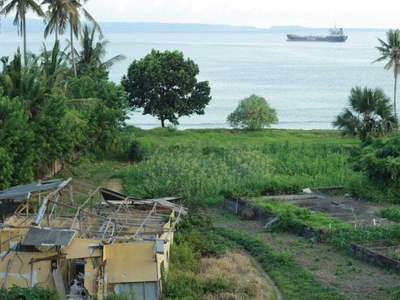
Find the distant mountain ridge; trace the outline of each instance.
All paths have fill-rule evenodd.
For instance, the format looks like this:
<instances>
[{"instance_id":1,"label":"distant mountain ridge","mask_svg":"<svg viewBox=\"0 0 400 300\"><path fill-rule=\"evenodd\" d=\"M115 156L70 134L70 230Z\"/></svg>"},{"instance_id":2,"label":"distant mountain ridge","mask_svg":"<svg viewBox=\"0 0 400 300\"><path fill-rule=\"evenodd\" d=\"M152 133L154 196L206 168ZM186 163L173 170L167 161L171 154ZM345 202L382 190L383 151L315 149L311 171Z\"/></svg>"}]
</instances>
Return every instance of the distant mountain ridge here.
<instances>
[{"instance_id":1,"label":"distant mountain ridge","mask_svg":"<svg viewBox=\"0 0 400 300\"><path fill-rule=\"evenodd\" d=\"M236 26L230 25L208 24L178 23L164 23L142 22L99 22L100 25L104 32L142 31L155 31L160 32L164 31L187 32L195 31L202 32L251 32L286 33L301 32L305 33L312 32L326 32L328 28L311 28L299 26L273 26L268 29L264 28L259 28L251 26ZM38 19L27 19L27 31L43 31L45 26L43 21ZM9 31L16 30L16 28L13 24L13 17L2 17L0 31ZM386 31L389 29L375 28L344 28L345 32L354 31L369 31L373 30L380 31Z\"/></svg>"}]
</instances>

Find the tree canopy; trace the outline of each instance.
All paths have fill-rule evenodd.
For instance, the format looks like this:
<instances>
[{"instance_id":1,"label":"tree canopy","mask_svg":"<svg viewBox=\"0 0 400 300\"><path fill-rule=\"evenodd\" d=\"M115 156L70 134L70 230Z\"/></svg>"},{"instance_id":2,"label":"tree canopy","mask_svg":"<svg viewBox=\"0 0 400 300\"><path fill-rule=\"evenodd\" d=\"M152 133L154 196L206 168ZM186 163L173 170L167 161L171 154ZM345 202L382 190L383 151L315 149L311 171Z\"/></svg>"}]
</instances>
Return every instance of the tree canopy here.
<instances>
[{"instance_id":1,"label":"tree canopy","mask_svg":"<svg viewBox=\"0 0 400 300\"><path fill-rule=\"evenodd\" d=\"M162 52L153 49L150 54L139 60L134 60L129 67L126 75L123 76L121 83L127 93L131 106L135 108L142 108L144 115L148 114L157 117L161 122L161 126L165 128L165 121L168 121L175 125L179 124L178 119L183 116L189 116L193 114L205 114L205 108L211 99L210 93L210 89L208 81L197 82L196 76L199 74L199 68L192 59L185 59L183 53L178 51L168 51Z\"/></svg>"},{"instance_id":2,"label":"tree canopy","mask_svg":"<svg viewBox=\"0 0 400 300\"><path fill-rule=\"evenodd\" d=\"M264 127L268 127L272 124L276 124L278 121L276 110L271 107L267 101L263 97L253 94L252 95L239 101L238 105L234 112L228 115L227 122L233 127L238 127L250 130L258 130Z\"/></svg>"},{"instance_id":3,"label":"tree canopy","mask_svg":"<svg viewBox=\"0 0 400 300\"><path fill-rule=\"evenodd\" d=\"M341 129L343 135L359 135L363 141L368 134L374 136L383 136L393 131L397 126L397 120L396 120L390 98L379 88L374 89L357 87L351 89L349 99L348 97L349 107L344 109L343 114L338 115L333 122L333 126Z\"/></svg>"},{"instance_id":4,"label":"tree canopy","mask_svg":"<svg viewBox=\"0 0 400 300\"><path fill-rule=\"evenodd\" d=\"M396 101L397 79L399 71L400 61L400 30L398 29L395 30L391 29L386 34L386 41L379 39L378 40L381 45L375 48L380 52L381 56L373 62L387 61L387 62L384 68L387 70L393 68L395 82L394 83L394 96L393 100L394 104L394 112L396 119L397 117Z\"/></svg>"}]
</instances>

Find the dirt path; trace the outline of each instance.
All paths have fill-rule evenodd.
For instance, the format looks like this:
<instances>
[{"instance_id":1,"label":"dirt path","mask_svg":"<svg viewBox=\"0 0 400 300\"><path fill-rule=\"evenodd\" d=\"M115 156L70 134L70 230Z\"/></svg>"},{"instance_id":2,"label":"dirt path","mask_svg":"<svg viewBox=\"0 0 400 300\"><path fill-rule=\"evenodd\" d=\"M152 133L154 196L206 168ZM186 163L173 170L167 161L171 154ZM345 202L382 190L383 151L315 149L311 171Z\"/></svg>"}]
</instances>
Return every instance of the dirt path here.
<instances>
[{"instance_id":1,"label":"dirt path","mask_svg":"<svg viewBox=\"0 0 400 300\"><path fill-rule=\"evenodd\" d=\"M268 281L270 285L274 290L276 296L276 300L284 300L280 291L273 280L272 279L264 270L260 264L248 253L247 254L253 264L264 278Z\"/></svg>"}]
</instances>

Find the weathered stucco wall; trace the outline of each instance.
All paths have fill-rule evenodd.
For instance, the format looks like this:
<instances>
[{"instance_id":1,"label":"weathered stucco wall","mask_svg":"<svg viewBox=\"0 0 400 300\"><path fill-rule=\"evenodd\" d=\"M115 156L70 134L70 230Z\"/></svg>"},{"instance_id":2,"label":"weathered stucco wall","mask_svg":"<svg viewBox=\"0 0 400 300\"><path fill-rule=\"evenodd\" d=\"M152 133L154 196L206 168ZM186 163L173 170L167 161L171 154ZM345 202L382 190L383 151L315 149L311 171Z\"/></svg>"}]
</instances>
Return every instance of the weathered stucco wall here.
<instances>
[{"instance_id":1,"label":"weathered stucco wall","mask_svg":"<svg viewBox=\"0 0 400 300\"><path fill-rule=\"evenodd\" d=\"M157 281L157 266L155 262L154 242L139 242L135 243L104 245L104 260L107 260L107 273L108 283L142 282L145 281Z\"/></svg>"},{"instance_id":2,"label":"weathered stucco wall","mask_svg":"<svg viewBox=\"0 0 400 300\"><path fill-rule=\"evenodd\" d=\"M51 260L45 260L37 261L32 264L31 260L41 259L58 254L55 252L49 252L45 253L35 252L19 252L11 251L3 257L5 258L0 260L0 277L2 281L0 288L8 289L15 285L22 287L32 287L36 285L41 287L53 289L54 287L54 283L51 277Z\"/></svg>"}]
</instances>

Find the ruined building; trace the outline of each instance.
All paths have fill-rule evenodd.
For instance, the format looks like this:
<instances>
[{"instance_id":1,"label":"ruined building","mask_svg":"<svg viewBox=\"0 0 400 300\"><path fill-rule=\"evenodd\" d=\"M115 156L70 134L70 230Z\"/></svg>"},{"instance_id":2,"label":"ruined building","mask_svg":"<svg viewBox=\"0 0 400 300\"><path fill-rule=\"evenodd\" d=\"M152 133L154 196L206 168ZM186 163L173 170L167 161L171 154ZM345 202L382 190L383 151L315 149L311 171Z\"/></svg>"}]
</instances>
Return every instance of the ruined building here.
<instances>
[{"instance_id":1,"label":"ruined building","mask_svg":"<svg viewBox=\"0 0 400 300\"><path fill-rule=\"evenodd\" d=\"M71 178L67 180L50 180L11 188L0 192L0 213L2 217L0 225L0 288L6 289L16 285L22 287L40 287L60 290L65 299L90 299L96 296L100 300L110 293L120 293L124 291L134 291L138 299L159 299L161 294L161 277L167 267L176 224L187 211L184 207L173 202L180 202L181 198L139 199L100 187L95 188L82 183L74 182Z\"/></svg>"}]
</instances>

